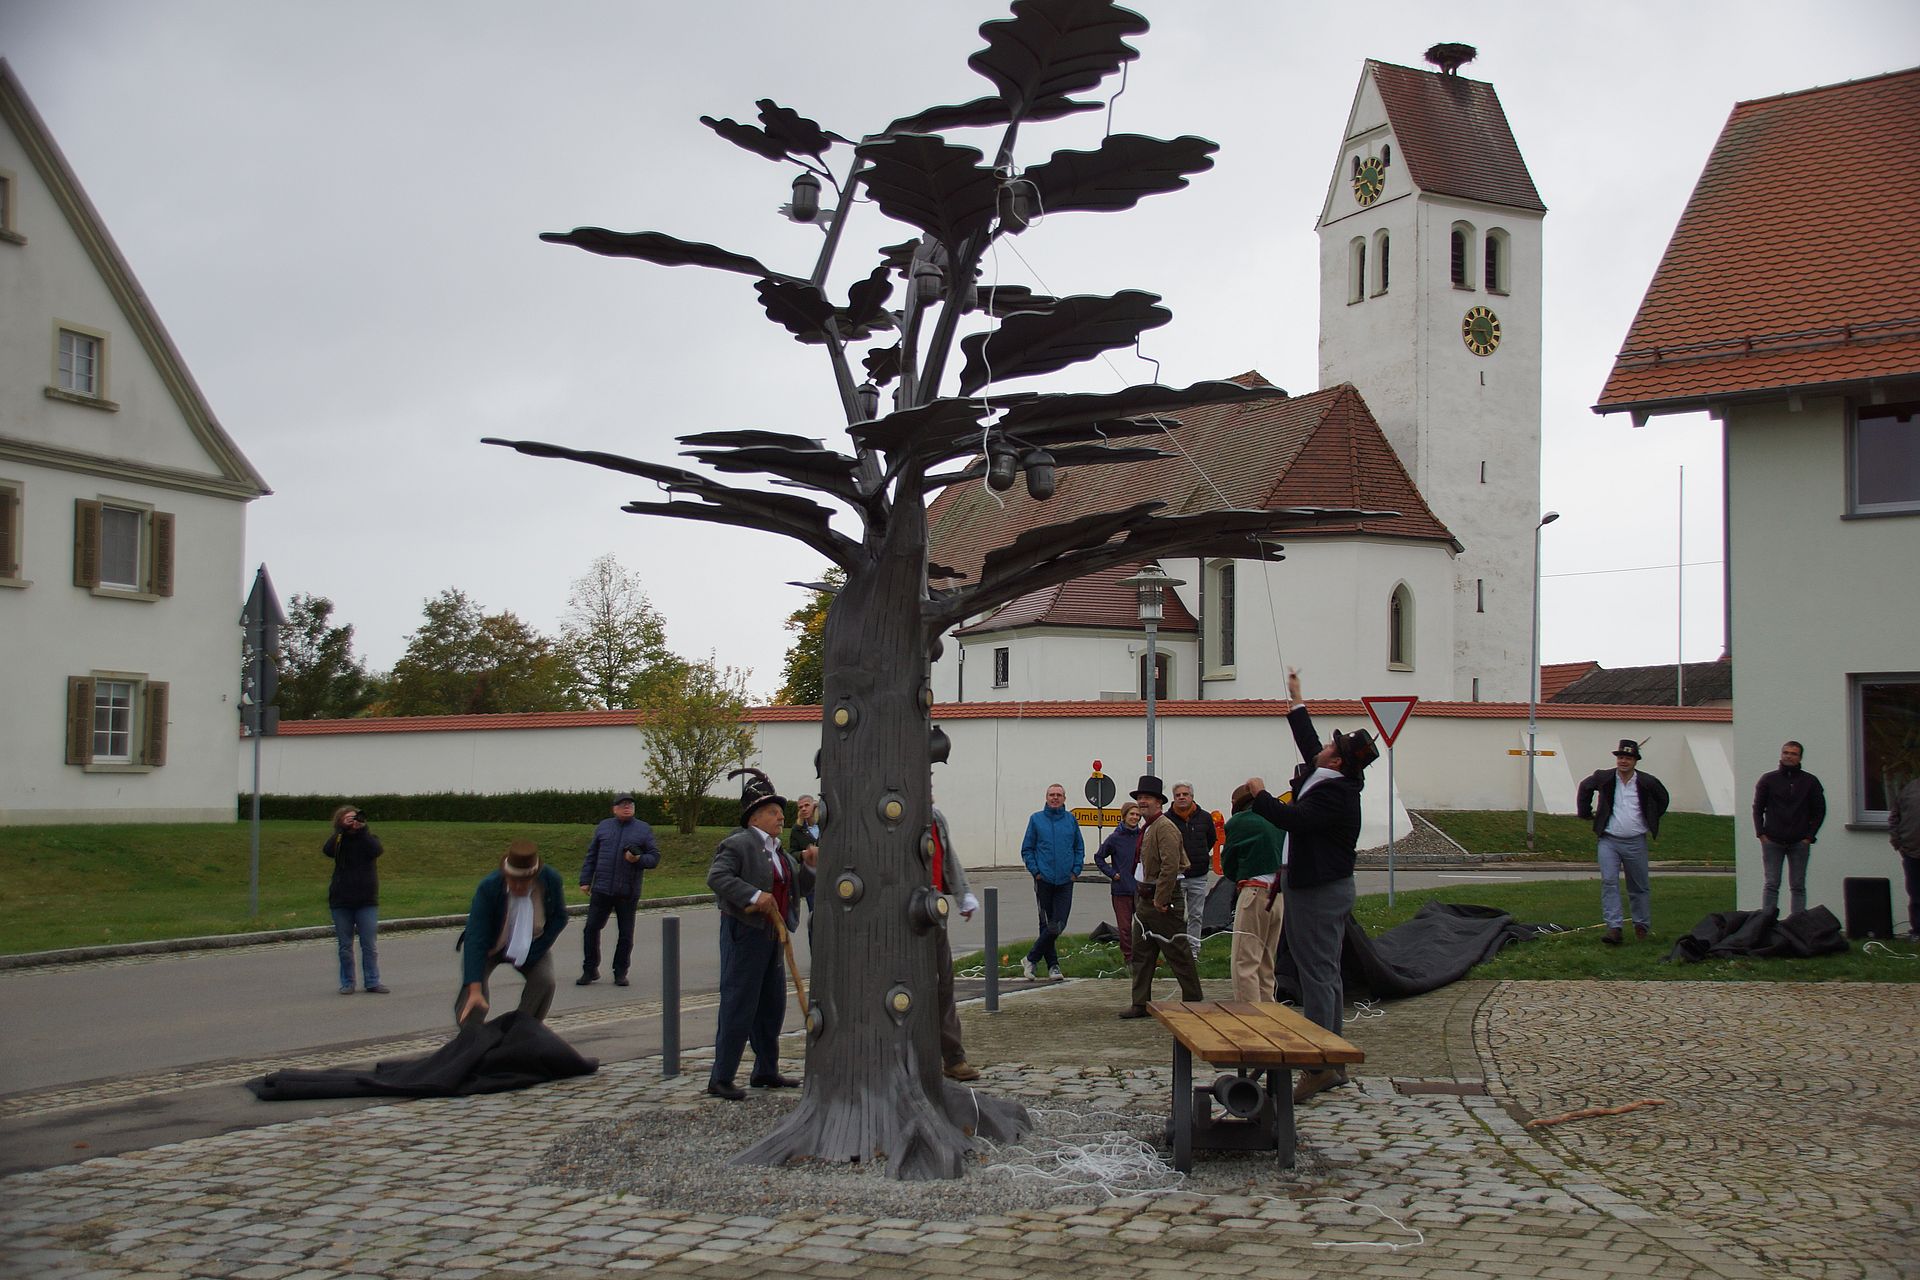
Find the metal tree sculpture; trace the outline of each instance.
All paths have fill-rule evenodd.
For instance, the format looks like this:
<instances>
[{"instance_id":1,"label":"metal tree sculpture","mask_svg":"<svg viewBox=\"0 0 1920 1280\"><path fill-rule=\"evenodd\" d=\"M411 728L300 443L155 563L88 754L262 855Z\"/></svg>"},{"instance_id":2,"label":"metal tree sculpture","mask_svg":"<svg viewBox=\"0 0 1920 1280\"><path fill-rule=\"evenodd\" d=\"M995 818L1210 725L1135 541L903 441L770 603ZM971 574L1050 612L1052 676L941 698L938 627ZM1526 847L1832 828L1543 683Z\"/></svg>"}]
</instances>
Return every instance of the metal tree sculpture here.
<instances>
[{"instance_id":1,"label":"metal tree sculpture","mask_svg":"<svg viewBox=\"0 0 1920 1280\"><path fill-rule=\"evenodd\" d=\"M719 473L752 473L832 500L859 520L858 540L832 528L833 509L801 494L732 485L687 469L536 442L491 440L530 455L573 459L657 482L669 499L630 502L624 510L775 531L803 542L846 572L825 626L823 734L819 765L828 823L822 832L805 1091L785 1122L736 1161L776 1165L796 1156L846 1162L884 1158L896 1178L959 1177L976 1136L1004 1141L1030 1127L1024 1108L945 1081L938 1045L934 931L946 927L946 903L929 888L929 768L947 749L931 736L929 663L946 628L1027 592L1111 567L1174 553L1278 558L1261 536L1353 511L1262 510L1163 515L1153 500L1028 531L986 557L975 582L928 562L926 501L938 487L976 477L1004 491L1022 468L1034 497L1051 494L1055 469L1167 456L1155 448L1113 442L1162 434L1185 407L1283 397L1279 389L1210 381L1179 390L1151 384L1111 394L991 393L993 381L1050 372L1118 347L1171 318L1152 293L1047 298L1019 288L979 289L979 261L996 238L1021 232L1035 212L1121 211L1212 166L1213 142L1109 135L1091 152L1064 151L1021 171L1013 159L1020 127L1101 106L1078 98L1138 55L1125 39L1147 30L1142 17L1105 0L1015 0L1011 17L981 26L986 45L968 60L995 90L980 99L900 118L856 144L769 100L759 101L759 125L701 117L720 136L766 158L799 166L789 217L825 221L825 244L809 277L781 273L748 256L666 235L583 228L541 237L606 255L749 274L768 318L828 355L854 451L848 455L809 437L754 429L683 436L687 455ZM863 190L883 214L918 229L919 237L883 251L880 263L838 302L824 288L856 191ZM1005 130L994 162L938 132L975 126ZM938 394L955 341L966 357L955 399ZM999 320L988 332L958 338L961 317L978 310ZM853 147L845 179L835 178L826 157L838 144ZM893 385L893 411L876 419L880 386ZM819 211L822 180L838 191L838 208ZM863 350L864 384L852 370L856 345ZM890 308L897 276L905 281L901 304Z\"/></svg>"}]
</instances>

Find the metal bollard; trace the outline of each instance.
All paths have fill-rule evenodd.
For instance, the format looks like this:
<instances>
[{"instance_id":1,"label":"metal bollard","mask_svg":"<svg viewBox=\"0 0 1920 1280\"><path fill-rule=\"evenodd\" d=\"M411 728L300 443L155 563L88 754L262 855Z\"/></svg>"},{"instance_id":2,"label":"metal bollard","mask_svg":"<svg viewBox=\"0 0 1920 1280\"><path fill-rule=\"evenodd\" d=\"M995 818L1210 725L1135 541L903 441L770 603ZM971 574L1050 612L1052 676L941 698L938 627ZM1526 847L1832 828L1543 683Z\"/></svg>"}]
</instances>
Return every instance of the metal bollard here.
<instances>
[{"instance_id":1,"label":"metal bollard","mask_svg":"<svg viewBox=\"0 0 1920 1280\"><path fill-rule=\"evenodd\" d=\"M680 1028L680 956L679 935L680 917L668 914L662 920L661 999L662 1078L670 1079L679 1076Z\"/></svg>"},{"instance_id":2,"label":"metal bollard","mask_svg":"<svg viewBox=\"0 0 1920 1280\"><path fill-rule=\"evenodd\" d=\"M984 1007L990 1014L999 1011L999 995L998 990L1000 958L998 950L998 888L993 886L985 886L983 904L985 937L984 942Z\"/></svg>"}]
</instances>

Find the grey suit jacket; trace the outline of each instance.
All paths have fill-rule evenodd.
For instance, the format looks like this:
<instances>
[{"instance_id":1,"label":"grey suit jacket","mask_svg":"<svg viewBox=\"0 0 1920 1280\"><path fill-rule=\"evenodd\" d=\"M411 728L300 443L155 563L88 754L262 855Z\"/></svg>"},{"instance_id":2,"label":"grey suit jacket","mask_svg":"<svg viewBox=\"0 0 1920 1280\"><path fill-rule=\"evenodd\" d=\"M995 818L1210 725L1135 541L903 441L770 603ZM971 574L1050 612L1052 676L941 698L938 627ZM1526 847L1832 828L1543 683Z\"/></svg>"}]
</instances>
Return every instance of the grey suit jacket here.
<instances>
[{"instance_id":1,"label":"grey suit jacket","mask_svg":"<svg viewBox=\"0 0 1920 1280\"><path fill-rule=\"evenodd\" d=\"M759 831L743 826L730 833L717 847L706 879L723 913L743 920L760 918L747 909L756 891L771 893L774 882L773 866ZM779 854L790 885L786 924L789 930L798 926L798 904L813 889L814 871L790 858L783 849Z\"/></svg>"}]
</instances>

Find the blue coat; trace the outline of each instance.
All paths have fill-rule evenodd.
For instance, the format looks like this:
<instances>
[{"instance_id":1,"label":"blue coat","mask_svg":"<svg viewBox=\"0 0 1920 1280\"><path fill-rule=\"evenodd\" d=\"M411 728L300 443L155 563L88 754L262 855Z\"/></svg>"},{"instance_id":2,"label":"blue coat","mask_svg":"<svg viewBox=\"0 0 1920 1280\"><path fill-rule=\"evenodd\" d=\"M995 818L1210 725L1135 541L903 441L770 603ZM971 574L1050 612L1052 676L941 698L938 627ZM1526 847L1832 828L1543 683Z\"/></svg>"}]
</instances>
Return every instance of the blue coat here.
<instances>
[{"instance_id":1,"label":"blue coat","mask_svg":"<svg viewBox=\"0 0 1920 1280\"><path fill-rule=\"evenodd\" d=\"M1022 842L1021 858L1029 873L1051 884L1060 885L1071 883L1085 867L1084 841L1078 822L1066 808L1056 810L1043 808L1030 817Z\"/></svg>"},{"instance_id":2,"label":"blue coat","mask_svg":"<svg viewBox=\"0 0 1920 1280\"><path fill-rule=\"evenodd\" d=\"M590 841L578 882L594 893L621 899L637 899L641 896L644 870L656 867L661 857L651 826L642 820L610 817L599 822ZM630 848L638 854L638 862L628 862L623 855Z\"/></svg>"},{"instance_id":3,"label":"blue coat","mask_svg":"<svg viewBox=\"0 0 1920 1280\"><path fill-rule=\"evenodd\" d=\"M458 945L463 948L462 983L467 984L483 981L505 921L507 892L503 870L496 870L478 884L470 906L466 928ZM523 971L536 963L545 955L564 928L568 920L561 877L549 866L542 865L536 876L535 891L541 896L536 911L544 911L544 927L535 935L525 959L519 967Z\"/></svg>"}]
</instances>

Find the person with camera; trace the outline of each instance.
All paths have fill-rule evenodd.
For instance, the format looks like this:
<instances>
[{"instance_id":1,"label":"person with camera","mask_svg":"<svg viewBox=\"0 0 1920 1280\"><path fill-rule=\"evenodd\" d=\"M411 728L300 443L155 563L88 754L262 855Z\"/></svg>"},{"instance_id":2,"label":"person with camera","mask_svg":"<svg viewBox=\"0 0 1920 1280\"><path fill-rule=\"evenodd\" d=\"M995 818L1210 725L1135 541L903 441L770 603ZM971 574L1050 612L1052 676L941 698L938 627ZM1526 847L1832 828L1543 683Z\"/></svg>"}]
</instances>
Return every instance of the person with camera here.
<instances>
[{"instance_id":1,"label":"person with camera","mask_svg":"<svg viewBox=\"0 0 1920 1280\"><path fill-rule=\"evenodd\" d=\"M334 862L328 897L338 945L339 993L346 996L355 992L354 935L359 937L364 991L374 994L389 994L389 989L380 980L376 940L378 884L375 862L383 852L381 841L370 831L357 805L347 804L335 809L332 820L333 831L323 846L323 853Z\"/></svg>"},{"instance_id":2,"label":"person with camera","mask_svg":"<svg viewBox=\"0 0 1920 1280\"><path fill-rule=\"evenodd\" d=\"M579 888L590 895L583 937L583 972L576 985L589 985L599 978L601 932L610 913L616 920L617 940L612 959L615 986L626 987L633 944L635 911L641 894L644 871L658 866L660 852L649 824L634 817L634 801L631 793L621 792L614 797L611 816L597 824L579 876Z\"/></svg>"}]
</instances>

